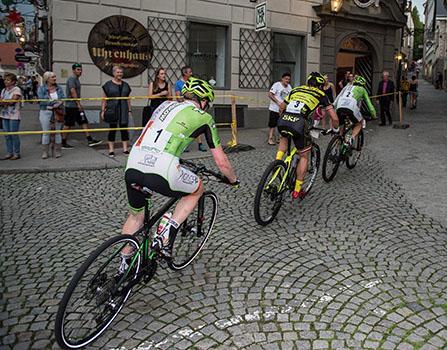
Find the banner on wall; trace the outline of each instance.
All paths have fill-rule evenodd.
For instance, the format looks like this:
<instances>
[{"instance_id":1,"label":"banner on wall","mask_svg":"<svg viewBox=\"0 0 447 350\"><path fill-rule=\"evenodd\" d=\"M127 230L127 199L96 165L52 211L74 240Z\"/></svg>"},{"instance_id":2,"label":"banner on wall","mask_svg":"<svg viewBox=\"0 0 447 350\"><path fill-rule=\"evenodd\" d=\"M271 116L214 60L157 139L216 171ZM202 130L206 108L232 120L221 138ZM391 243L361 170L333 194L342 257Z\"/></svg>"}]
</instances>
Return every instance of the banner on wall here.
<instances>
[{"instance_id":1,"label":"banner on wall","mask_svg":"<svg viewBox=\"0 0 447 350\"><path fill-rule=\"evenodd\" d=\"M118 65L123 68L124 78L129 78L137 76L144 72L148 68L153 55L153 45L152 40L146 28L139 22L129 17L125 16L115 15L103 19L94 26L89 34L88 43L89 54L93 62L100 70L112 77L112 72L113 66Z\"/></svg>"}]
</instances>

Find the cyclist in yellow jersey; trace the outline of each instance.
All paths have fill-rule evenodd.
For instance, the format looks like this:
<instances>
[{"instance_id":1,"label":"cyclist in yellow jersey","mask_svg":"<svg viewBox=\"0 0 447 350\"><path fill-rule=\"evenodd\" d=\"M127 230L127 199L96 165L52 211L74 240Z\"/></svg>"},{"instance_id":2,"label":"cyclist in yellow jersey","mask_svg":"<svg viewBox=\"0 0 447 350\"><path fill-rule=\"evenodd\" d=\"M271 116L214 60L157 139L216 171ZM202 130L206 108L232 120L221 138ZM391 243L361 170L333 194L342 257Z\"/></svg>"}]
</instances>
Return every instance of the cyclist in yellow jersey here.
<instances>
[{"instance_id":1,"label":"cyclist in yellow jersey","mask_svg":"<svg viewBox=\"0 0 447 350\"><path fill-rule=\"evenodd\" d=\"M312 72L307 79L307 84L294 88L284 100L280 107L280 118L278 122L278 131L282 135L276 157L277 160L281 160L286 152L288 144L288 136L292 136L294 143L300 154L300 159L297 168L297 177L294 190L292 194L293 199L305 197L306 193L301 187L308 168L308 158L311 147L309 131L309 125L311 122L309 116L320 106L324 106L332 121L333 132L338 132L338 118L328 98L323 91L325 80L323 76L317 72Z\"/></svg>"}]
</instances>

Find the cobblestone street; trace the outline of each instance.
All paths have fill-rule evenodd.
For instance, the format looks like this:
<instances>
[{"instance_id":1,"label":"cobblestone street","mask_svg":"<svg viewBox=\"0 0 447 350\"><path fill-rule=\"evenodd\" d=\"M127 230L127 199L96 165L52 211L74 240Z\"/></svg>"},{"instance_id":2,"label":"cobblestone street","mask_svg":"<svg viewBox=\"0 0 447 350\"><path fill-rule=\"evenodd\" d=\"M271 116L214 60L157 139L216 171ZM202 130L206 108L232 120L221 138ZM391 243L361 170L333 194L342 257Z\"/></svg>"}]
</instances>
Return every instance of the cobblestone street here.
<instances>
[{"instance_id":1,"label":"cobblestone street","mask_svg":"<svg viewBox=\"0 0 447 350\"><path fill-rule=\"evenodd\" d=\"M252 204L257 183L267 163L274 155L273 149L263 148L230 156L244 185L238 190L215 184L209 185L218 193L220 201L217 223L206 248L193 265L180 273L159 268L156 278L133 295L107 332L89 347L97 349L236 349L367 349L446 349L447 342L447 234L441 224L420 212L407 198L401 186L385 175L382 163L367 149L354 171L342 167L332 184L323 183L320 176L311 195L301 203L286 202L275 221L265 229L254 223ZM1 250L2 301L0 310L2 349L39 349L56 348L53 332L55 314L59 300L76 269L99 243L119 232L126 212L126 204L122 169L0 175L2 245ZM202 160L210 166L210 158Z\"/></svg>"}]
</instances>

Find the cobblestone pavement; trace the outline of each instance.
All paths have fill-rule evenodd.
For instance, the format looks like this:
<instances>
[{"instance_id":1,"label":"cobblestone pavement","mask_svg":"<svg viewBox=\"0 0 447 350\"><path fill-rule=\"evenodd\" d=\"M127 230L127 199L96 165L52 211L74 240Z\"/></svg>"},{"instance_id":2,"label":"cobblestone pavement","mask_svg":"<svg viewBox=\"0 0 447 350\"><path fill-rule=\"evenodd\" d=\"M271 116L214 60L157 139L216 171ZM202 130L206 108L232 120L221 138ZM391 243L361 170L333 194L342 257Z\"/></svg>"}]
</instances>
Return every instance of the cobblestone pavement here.
<instances>
[{"instance_id":1,"label":"cobblestone pavement","mask_svg":"<svg viewBox=\"0 0 447 350\"><path fill-rule=\"evenodd\" d=\"M258 179L274 151L270 148L230 156L244 185L237 191L223 185L213 185L220 198L218 218L212 238L193 266L180 273L159 269L156 277L145 287L133 295L107 332L89 348L96 349L292 349L443 349L447 348L447 230L429 217L420 213L406 197L402 188L385 175L380 163L367 150L355 170L349 171L343 167L331 185L318 180L311 195L302 203L286 202L274 223L264 229L255 223L252 214L252 202ZM119 232L126 210L122 169L13 175L0 175L1 219L1 302L0 315L1 349L39 349L56 348L53 331L57 305L71 277L90 251L102 241Z\"/></svg>"}]
</instances>

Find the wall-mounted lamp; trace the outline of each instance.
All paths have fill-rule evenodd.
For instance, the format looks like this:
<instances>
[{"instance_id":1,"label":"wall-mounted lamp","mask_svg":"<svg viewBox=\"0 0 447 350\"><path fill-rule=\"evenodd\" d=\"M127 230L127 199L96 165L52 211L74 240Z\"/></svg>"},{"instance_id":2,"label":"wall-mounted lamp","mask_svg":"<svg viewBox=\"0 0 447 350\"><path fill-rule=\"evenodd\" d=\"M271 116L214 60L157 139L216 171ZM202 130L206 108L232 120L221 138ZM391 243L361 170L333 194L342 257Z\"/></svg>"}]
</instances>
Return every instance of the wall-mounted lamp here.
<instances>
[{"instance_id":1,"label":"wall-mounted lamp","mask_svg":"<svg viewBox=\"0 0 447 350\"><path fill-rule=\"evenodd\" d=\"M312 21L311 35L314 36L319 32L328 24L330 20L328 19L322 19L322 20L318 22L316 21ZM330 0L331 9L331 13L335 16L341 9L343 4L343 0Z\"/></svg>"}]
</instances>

